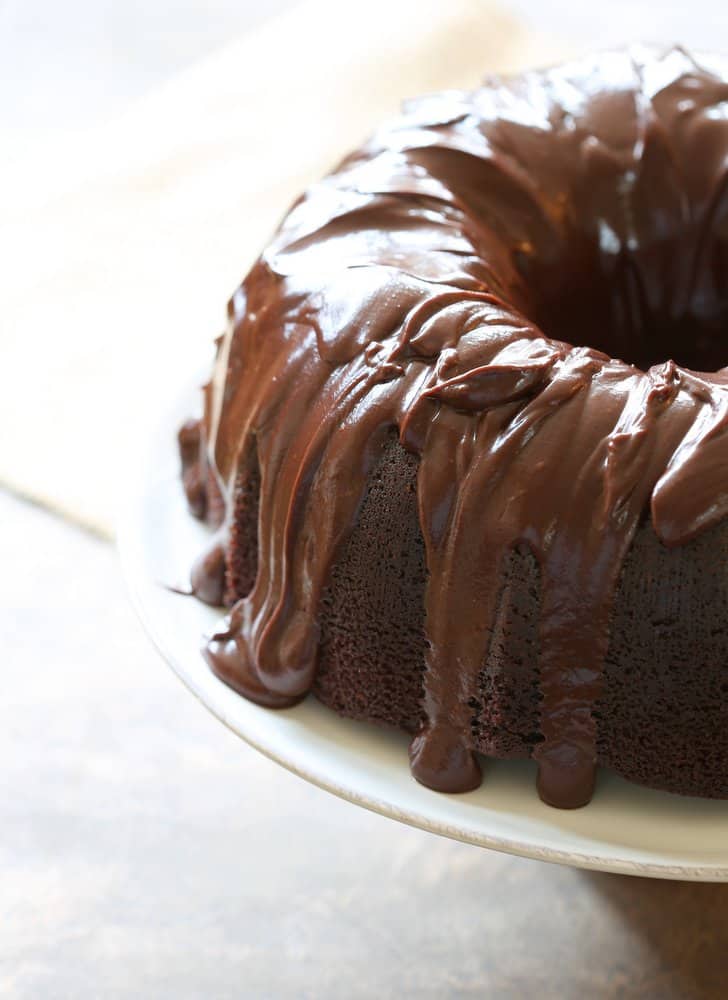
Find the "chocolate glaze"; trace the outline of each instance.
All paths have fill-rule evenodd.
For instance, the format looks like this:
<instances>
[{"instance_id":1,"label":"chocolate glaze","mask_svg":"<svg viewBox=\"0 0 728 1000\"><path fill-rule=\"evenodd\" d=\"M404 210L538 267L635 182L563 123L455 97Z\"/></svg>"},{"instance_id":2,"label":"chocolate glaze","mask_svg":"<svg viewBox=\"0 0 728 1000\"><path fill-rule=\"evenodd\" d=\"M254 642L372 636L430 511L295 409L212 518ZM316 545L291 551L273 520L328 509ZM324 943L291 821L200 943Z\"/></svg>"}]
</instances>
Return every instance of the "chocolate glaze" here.
<instances>
[{"instance_id":1,"label":"chocolate glaze","mask_svg":"<svg viewBox=\"0 0 728 1000\"><path fill-rule=\"evenodd\" d=\"M226 558L241 472L254 465L260 477L258 553L250 588L205 651L211 667L236 690L263 705L290 706L311 690L317 670L320 601L337 553L352 530L384 438L395 428L404 447L418 456L417 503L427 565L423 720L409 751L414 776L433 789L463 792L480 784L467 698L487 655L487 637L497 606L504 555L516 547L531 551L540 568L542 588L539 631L540 739L535 748L540 796L554 806L579 807L592 796L597 753L594 707L600 697L615 589L638 523L646 512L664 545L681 545L728 514L728 370L728 191L728 68L675 49L663 54L637 47L514 78L489 80L480 90L421 98L300 199L232 299L200 429L188 424L181 433L184 479L193 512L219 525L213 544L192 573L197 595L218 604L231 586Z\"/></svg>"}]
</instances>

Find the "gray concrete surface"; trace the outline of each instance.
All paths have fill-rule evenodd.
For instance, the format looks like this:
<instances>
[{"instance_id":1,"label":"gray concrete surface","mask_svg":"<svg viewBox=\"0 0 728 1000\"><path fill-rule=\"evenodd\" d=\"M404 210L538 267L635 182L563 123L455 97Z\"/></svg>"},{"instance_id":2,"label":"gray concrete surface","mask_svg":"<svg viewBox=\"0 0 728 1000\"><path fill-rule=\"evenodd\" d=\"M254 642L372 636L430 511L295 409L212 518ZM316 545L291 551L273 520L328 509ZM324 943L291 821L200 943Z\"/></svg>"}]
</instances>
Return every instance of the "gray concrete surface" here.
<instances>
[{"instance_id":1,"label":"gray concrete surface","mask_svg":"<svg viewBox=\"0 0 728 1000\"><path fill-rule=\"evenodd\" d=\"M678 1000L724 996L728 947L728 886L665 883L589 874L486 852L413 830L351 806L307 785L255 753L211 717L176 680L151 647L128 604L113 549L53 516L0 492L0 666L3 685L0 714L0 997L15 1000L121 998L359 998L440 997L573 998L627 997Z\"/></svg>"}]
</instances>

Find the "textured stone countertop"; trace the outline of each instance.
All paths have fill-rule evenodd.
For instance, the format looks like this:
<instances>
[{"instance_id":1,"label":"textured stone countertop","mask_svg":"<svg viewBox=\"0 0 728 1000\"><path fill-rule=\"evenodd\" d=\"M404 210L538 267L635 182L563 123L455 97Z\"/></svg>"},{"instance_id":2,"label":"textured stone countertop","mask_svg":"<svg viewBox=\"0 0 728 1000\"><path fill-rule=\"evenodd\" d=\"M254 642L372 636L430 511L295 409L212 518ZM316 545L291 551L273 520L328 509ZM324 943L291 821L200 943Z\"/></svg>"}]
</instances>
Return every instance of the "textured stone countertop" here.
<instances>
[{"instance_id":1,"label":"textured stone countertop","mask_svg":"<svg viewBox=\"0 0 728 1000\"><path fill-rule=\"evenodd\" d=\"M151 647L130 609L112 548L51 515L0 492L0 637L4 692L0 706L0 996L21 1000L41 998L270 998L449 997L577 998L628 997L670 1000L725 996L728 977L728 886L660 882L576 871L479 850L414 830L344 803L290 775L250 749L211 717L182 687Z\"/></svg>"}]
</instances>

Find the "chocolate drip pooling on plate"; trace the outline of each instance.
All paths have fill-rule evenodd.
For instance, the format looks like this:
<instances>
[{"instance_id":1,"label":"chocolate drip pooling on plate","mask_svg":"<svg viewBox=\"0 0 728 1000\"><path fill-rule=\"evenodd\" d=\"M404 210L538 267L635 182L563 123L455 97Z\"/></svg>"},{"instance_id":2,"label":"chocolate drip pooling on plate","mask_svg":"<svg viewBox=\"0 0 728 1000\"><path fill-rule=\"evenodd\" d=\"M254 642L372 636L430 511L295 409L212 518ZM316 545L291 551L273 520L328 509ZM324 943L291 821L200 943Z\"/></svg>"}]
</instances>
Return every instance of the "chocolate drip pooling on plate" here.
<instances>
[{"instance_id":1,"label":"chocolate drip pooling on plate","mask_svg":"<svg viewBox=\"0 0 728 1000\"><path fill-rule=\"evenodd\" d=\"M640 518L648 509L654 529L665 545L680 545L728 514L728 371L728 233L728 84L714 59L701 65L679 48L660 55L643 48L598 56L551 70L489 81L473 93L449 93L408 103L404 113L299 200L230 303L230 320L206 394L199 462L191 459L200 430L186 424L182 437L186 487L195 512L219 524L215 539L192 573L200 597L218 603L226 591L224 554L233 524L236 484L255 453L260 482L255 581L205 651L213 671L246 697L272 707L290 706L308 694L316 675L320 601L337 555L353 528L384 438L396 428L403 446L418 456L418 512L426 553L424 722L411 743L412 773L430 788L464 792L480 784L467 703L487 654L505 558L517 546L530 550L541 568L539 743L535 746L541 798L562 808L583 805L592 795L596 757L595 705L600 695L615 587Z\"/></svg>"}]
</instances>

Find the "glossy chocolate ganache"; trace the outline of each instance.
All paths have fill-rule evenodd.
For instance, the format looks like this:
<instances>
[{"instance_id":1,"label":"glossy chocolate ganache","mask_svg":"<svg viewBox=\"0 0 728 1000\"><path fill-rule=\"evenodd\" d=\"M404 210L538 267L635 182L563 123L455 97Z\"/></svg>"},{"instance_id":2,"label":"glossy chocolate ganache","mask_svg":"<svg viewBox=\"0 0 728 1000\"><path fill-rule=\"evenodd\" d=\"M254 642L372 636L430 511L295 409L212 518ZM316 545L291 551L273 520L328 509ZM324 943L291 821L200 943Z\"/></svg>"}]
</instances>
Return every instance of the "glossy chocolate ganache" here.
<instances>
[{"instance_id":1,"label":"glossy chocolate ganache","mask_svg":"<svg viewBox=\"0 0 728 1000\"><path fill-rule=\"evenodd\" d=\"M347 715L388 719L367 707L367 664L352 670L362 644L346 636L368 634L374 659L387 647L381 683L391 703L408 684L409 708L393 721L412 732L411 764L414 777L433 789L460 793L480 785L479 751L536 759L540 795L553 806L578 807L591 798L597 762L609 758L605 714L614 684L614 630L645 668L658 713L661 664L650 634L639 646L629 608L615 611L626 561L643 546L648 578L633 564L630 587L645 599L669 577L670 551L715 530L728 512L728 246L728 62L636 47L510 78L492 78L472 93L450 92L406 103L404 112L299 199L232 299L201 421L187 423L180 435L186 489L192 510L218 528L193 573L193 587L202 600L231 604L230 618L205 649L212 670L243 695L267 707L291 706L312 690ZM728 743L715 767L724 777L709 787L683 745L673 781L626 769L636 780L699 794L728 795ZM372 621L365 593L383 573L382 615L401 599L408 606L389 632ZM336 599L331 587L357 536L357 579ZM522 741L513 753L481 735L490 723ZM506 612L504 595L516 557L528 570ZM722 645L710 684L721 681L725 590L713 615ZM707 722L724 741L728 687ZM520 700L527 720L502 717L507 698ZM503 630L504 613L514 622L524 601L531 602L519 625ZM684 684L688 662L663 666ZM659 716L666 731L680 708L673 703ZM665 601L686 582L674 573ZM487 671L500 656L497 680Z\"/></svg>"}]
</instances>

